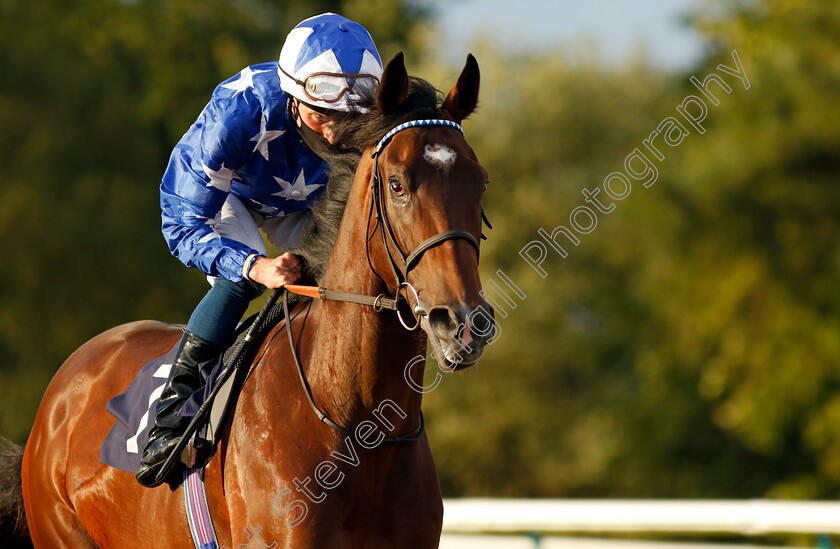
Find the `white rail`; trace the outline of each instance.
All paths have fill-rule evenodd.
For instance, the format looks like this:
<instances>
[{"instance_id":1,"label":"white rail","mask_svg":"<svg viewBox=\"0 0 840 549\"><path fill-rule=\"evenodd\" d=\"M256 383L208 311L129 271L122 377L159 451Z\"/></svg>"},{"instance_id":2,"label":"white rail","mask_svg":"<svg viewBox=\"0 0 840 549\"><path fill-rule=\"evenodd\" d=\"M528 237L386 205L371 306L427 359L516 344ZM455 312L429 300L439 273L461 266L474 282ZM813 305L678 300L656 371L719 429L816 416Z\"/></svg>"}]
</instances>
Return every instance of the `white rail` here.
<instances>
[{"instance_id":1,"label":"white rail","mask_svg":"<svg viewBox=\"0 0 840 549\"><path fill-rule=\"evenodd\" d=\"M804 534L833 535L840 534L840 503L808 501L747 500L741 501L706 500L532 500L510 499L446 499L444 503L443 532L448 533L509 533L524 532L547 533L622 533L736 534L747 536L800 533Z\"/></svg>"}]
</instances>

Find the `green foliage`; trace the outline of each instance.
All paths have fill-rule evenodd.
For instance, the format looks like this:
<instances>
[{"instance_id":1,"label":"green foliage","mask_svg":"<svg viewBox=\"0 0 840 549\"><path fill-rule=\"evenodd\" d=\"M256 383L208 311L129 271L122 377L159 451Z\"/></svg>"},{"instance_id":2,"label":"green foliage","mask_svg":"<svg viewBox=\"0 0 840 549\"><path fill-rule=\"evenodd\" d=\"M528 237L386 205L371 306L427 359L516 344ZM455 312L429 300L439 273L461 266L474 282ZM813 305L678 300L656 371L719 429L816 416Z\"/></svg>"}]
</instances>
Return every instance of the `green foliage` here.
<instances>
[{"instance_id":1,"label":"green foliage","mask_svg":"<svg viewBox=\"0 0 840 549\"><path fill-rule=\"evenodd\" d=\"M496 223L483 263L503 270L529 295L502 323L502 336L475 371L449 377L426 401L445 493L547 496L835 498L840 490L838 370L838 211L840 47L836 31L840 8L835 2L779 1L749 3L698 16L694 22L715 45L706 61L689 74L667 76L639 67L608 71L588 66L568 66L557 55L530 59L501 59L484 51L480 57L484 76L482 109L470 127L471 142L491 174L487 208ZM560 236L570 254L566 260L550 251L545 281L516 253L537 235L537 229L569 224L569 213L584 202L580 189L599 187L606 174L623 170L623 159L667 116L678 116L675 107L688 95L701 93L687 82L692 73L702 80L721 64L734 67L731 51L736 49L751 83L748 91L735 77L725 77L733 91L717 93L721 105L709 107L705 135L693 130L678 147L665 147L657 182L646 190L640 183L575 246Z\"/></svg>"}]
</instances>

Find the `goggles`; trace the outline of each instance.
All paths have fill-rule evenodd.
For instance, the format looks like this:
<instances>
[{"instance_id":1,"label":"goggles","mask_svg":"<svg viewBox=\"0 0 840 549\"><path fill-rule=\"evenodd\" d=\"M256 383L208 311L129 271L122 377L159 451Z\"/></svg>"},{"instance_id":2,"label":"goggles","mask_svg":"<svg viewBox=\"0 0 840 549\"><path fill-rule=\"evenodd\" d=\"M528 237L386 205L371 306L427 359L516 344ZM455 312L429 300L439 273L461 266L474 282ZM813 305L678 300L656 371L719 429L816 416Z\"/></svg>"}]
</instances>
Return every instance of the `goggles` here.
<instances>
[{"instance_id":1,"label":"goggles","mask_svg":"<svg viewBox=\"0 0 840 549\"><path fill-rule=\"evenodd\" d=\"M328 103L336 103L347 93L359 95L355 90L361 87L372 89L379 83L379 77L369 74L347 74L324 72L313 73L304 80L297 79L280 67L281 72L303 88L305 95L312 100Z\"/></svg>"}]
</instances>

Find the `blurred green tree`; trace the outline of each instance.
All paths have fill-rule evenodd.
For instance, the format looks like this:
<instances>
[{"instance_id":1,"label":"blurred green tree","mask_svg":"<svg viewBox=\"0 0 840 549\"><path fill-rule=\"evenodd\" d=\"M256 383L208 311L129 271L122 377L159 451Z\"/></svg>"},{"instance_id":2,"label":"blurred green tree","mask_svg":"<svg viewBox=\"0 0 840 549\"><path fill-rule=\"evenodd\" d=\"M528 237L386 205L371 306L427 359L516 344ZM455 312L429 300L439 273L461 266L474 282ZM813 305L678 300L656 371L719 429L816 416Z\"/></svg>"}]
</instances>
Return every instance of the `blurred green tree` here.
<instances>
[{"instance_id":1,"label":"blurred green tree","mask_svg":"<svg viewBox=\"0 0 840 549\"><path fill-rule=\"evenodd\" d=\"M481 109L470 127L471 142L492 176L486 203L496 225L483 257L487 278L501 267L529 296L502 324L502 336L475 371L450 376L425 401L445 494L458 495L665 497L757 497L832 498L838 495L840 424L838 316L837 178L840 170L840 34L840 6L835 2L769 1L719 4L699 13L691 22L711 40L707 58L687 75L661 75L642 65L609 71L588 64L568 65L559 54L516 60L481 51L484 80ZM543 229L568 224L570 211L584 203L580 190L598 188L606 174L623 169L624 158L689 94L699 95L688 76L703 78L721 63L733 67L731 50L737 50L751 84L749 91L739 84L709 111L705 135L694 132L659 164L659 179L649 190L636 183L632 192L561 260L553 251L543 280L516 253Z\"/></svg>"}]
</instances>

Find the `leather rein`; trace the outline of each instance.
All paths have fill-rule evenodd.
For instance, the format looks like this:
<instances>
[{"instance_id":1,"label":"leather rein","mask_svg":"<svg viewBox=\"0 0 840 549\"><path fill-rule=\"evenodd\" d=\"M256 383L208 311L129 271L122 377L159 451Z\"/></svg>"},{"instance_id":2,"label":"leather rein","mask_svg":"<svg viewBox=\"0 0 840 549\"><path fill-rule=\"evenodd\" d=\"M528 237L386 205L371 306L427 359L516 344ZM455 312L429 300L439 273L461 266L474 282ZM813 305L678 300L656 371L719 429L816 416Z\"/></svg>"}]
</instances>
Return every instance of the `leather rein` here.
<instances>
[{"instance_id":1,"label":"leather rein","mask_svg":"<svg viewBox=\"0 0 840 549\"><path fill-rule=\"evenodd\" d=\"M470 232L463 230L447 230L425 240L410 253L405 255L397 241L387 215L384 202L382 178L379 169L379 155L398 132L411 128L433 126L442 126L454 128L464 135L462 127L453 121L441 119L426 119L407 122L393 128L380 140L372 152L373 167L371 180L372 196L368 220L366 251L368 262L372 269L368 244L373 235L370 230L371 217L375 217L374 231L379 230L392 273L398 285L394 298L390 298L383 294L372 296L351 293L310 286L286 285L285 289L289 292L317 299L339 301L369 306L378 311L385 309L396 311L400 323L410 331L416 330L427 313L420 304L418 291L407 281L408 273L420 260L424 252L449 240L465 238L479 253L479 242ZM311 388L307 382L295 343L288 307L288 292L283 293L283 307L290 347L305 394L312 409L321 421L345 436L357 440L354 431L335 422L315 404ZM424 429L424 419L421 409L418 426L408 433L383 439L379 443L393 443L414 442L422 436ZM400 294L404 288L411 291L414 302L412 312L415 318L414 326L405 322L400 314L399 303L404 297ZM395 249L403 266L401 270L391 252L391 247ZM482 209L482 221L492 228L489 223ZM376 442L369 435L363 442L367 443Z\"/></svg>"}]
</instances>

